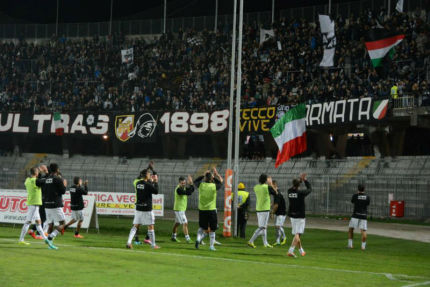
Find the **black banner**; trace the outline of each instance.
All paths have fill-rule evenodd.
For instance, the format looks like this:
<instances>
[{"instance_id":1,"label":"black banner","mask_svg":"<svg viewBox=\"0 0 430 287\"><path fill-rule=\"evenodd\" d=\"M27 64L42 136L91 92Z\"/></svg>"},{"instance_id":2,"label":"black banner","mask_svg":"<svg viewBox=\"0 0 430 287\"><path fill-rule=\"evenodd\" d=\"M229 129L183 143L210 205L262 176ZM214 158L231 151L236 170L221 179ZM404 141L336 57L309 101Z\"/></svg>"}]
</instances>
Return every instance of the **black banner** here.
<instances>
[{"instance_id":1,"label":"black banner","mask_svg":"<svg viewBox=\"0 0 430 287\"><path fill-rule=\"evenodd\" d=\"M226 132L228 128L229 110L223 110L210 112L162 111L152 111L137 113L61 113L61 126L64 130L64 134L82 137L97 137L108 135L120 142L156 142L157 137L161 135L178 134L212 134ZM362 98L334 101L307 105L306 125L310 127L377 121L386 117L389 99L375 100L369 97ZM0 118L0 134L14 134L47 135L55 134L56 127L52 114L8 113L1 113ZM241 109L241 117L240 128L241 132L250 133L267 133L276 121L292 107L283 105L275 106L248 108Z\"/></svg>"}]
</instances>

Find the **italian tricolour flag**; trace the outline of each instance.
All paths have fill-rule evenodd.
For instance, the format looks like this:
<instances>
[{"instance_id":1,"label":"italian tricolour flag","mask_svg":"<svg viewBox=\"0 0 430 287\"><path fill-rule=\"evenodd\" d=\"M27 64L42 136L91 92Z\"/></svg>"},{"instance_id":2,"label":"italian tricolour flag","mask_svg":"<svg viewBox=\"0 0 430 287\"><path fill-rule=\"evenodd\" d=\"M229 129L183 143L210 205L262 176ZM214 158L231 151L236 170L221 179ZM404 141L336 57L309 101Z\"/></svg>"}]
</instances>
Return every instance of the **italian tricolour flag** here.
<instances>
[{"instance_id":1,"label":"italian tricolour flag","mask_svg":"<svg viewBox=\"0 0 430 287\"><path fill-rule=\"evenodd\" d=\"M54 118L55 134L58 136L62 136L64 132L64 128L61 119L61 113L57 112L54 112Z\"/></svg>"},{"instance_id":2,"label":"italian tricolour flag","mask_svg":"<svg viewBox=\"0 0 430 287\"><path fill-rule=\"evenodd\" d=\"M278 120L270 130L276 142L279 149L275 165L275 167L280 166L283 162L287 161L292 157L307 150L306 127L305 119L306 115L306 104L299 104L284 114L282 118Z\"/></svg>"},{"instance_id":3,"label":"italian tricolour flag","mask_svg":"<svg viewBox=\"0 0 430 287\"><path fill-rule=\"evenodd\" d=\"M394 51L393 48L397 45L406 37L402 34L391 33L384 29L375 28L370 31L366 40L365 44L367 49L373 66L377 67L381 66L383 60L387 55L391 55Z\"/></svg>"}]
</instances>

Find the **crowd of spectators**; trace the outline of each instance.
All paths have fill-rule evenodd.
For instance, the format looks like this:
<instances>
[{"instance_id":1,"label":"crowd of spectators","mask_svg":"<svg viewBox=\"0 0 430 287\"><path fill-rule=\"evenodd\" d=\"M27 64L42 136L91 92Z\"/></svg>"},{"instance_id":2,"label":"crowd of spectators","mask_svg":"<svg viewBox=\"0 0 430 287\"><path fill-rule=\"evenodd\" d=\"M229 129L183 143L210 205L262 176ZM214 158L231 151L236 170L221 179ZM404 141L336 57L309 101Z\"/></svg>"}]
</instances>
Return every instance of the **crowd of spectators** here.
<instances>
[{"instance_id":1,"label":"crowd of spectators","mask_svg":"<svg viewBox=\"0 0 430 287\"><path fill-rule=\"evenodd\" d=\"M166 34L149 41L139 37L128 37L116 35L108 39L99 38L71 40L64 37L54 37L45 43L37 44L24 41L0 43L0 111L19 111L46 112L55 110L70 111L100 111L117 110L132 112L147 110L209 110L226 108L229 104L230 85L231 27L224 26L216 33L210 32L183 31L173 34ZM322 39L318 22L311 22L298 19L281 19L272 25L248 25L244 27L242 83L242 105L249 107L280 104L291 105L304 101L308 103L339 99L363 97L389 97L391 87L396 84L400 96L407 95L416 97L420 102L430 100L430 87L428 83L430 60L429 22L426 11L386 16L383 11L376 13L367 11L358 17L352 16L348 20L338 16L335 23L337 42L334 67L327 69L319 67L323 52ZM378 25L405 33L405 39L398 45L390 66L380 74L372 66L363 41L367 32ZM275 37L260 45L259 31L262 27L275 30ZM121 63L121 49L134 48L134 63ZM279 40L282 49L278 49Z\"/></svg>"}]
</instances>

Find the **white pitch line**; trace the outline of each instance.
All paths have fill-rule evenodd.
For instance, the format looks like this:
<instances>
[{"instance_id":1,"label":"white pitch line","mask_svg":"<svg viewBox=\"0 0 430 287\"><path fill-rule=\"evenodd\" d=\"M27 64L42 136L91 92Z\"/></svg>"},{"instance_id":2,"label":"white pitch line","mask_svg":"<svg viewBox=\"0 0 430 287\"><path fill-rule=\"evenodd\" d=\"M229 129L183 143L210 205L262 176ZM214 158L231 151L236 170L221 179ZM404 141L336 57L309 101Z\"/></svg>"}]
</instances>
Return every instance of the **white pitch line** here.
<instances>
[{"instance_id":1,"label":"white pitch line","mask_svg":"<svg viewBox=\"0 0 430 287\"><path fill-rule=\"evenodd\" d=\"M426 282L417 283L409 285L405 285L401 287L412 287L419 286L430 285L430 281L426 281Z\"/></svg>"},{"instance_id":2,"label":"white pitch line","mask_svg":"<svg viewBox=\"0 0 430 287\"><path fill-rule=\"evenodd\" d=\"M60 245L56 244L56 246L63 247L61 246L76 248L84 248L96 250L106 250L124 252L135 253L139 253L171 256L192 258L199 259L221 261L235 262L242 263L249 263L261 265L268 265L287 268L294 268L311 269L321 271L328 271L348 273L362 274L366 274L380 276L385 276L387 279L395 281L411 281L409 279L428 279L428 277L416 276L412 276L404 274L396 274L380 272L376 272L357 270L341 269L324 267L310 266L306 266L291 264L285 264L269 262L246 260L221 257L211 257L199 255L181 254L175 253L171 253L155 251L135 250L130 250L118 248L101 247L81 246L62 244ZM16 239L0 238L0 240L7 241L17 241ZM424 285L430 283L430 281L426 281L428 282L419 283L417 284ZM41 242L33 242L36 244L46 244ZM414 286L420 286L418 285L409 285L409 287ZM395 278L397 277L403 278L404 279Z\"/></svg>"}]
</instances>

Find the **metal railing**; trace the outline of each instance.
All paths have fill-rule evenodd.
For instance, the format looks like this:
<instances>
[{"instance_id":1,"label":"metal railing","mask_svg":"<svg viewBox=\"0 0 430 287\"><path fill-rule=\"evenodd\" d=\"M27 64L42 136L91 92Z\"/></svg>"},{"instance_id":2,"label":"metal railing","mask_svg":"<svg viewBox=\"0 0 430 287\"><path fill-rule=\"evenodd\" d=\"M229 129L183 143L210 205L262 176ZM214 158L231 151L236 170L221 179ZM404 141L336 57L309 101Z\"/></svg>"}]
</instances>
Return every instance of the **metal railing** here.
<instances>
[{"instance_id":1,"label":"metal railing","mask_svg":"<svg viewBox=\"0 0 430 287\"><path fill-rule=\"evenodd\" d=\"M410 96L405 96L394 99L393 100L393 108L396 109L411 109L415 107L416 107L415 98L416 97Z\"/></svg>"},{"instance_id":2,"label":"metal railing","mask_svg":"<svg viewBox=\"0 0 430 287\"><path fill-rule=\"evenodd\" d=\"M0 38L7 39L30 38L38 39L43 38L49 38L56 33L57 28L56 24L0 24ZM161 34L163 30L163 20L160 13L160 19L112 21L112 34L138 35L147 34ZM81 37L108 36L110 22L85 23L60 23L58 26L58 35L68 37ZM180 28L181 30L193 29L197 31L209 30L213 30L215 20L215 16L202 16L198 17L170 18L166 19L166 32L178 32ZM382 7L386 9L387 1L381 0L363 0L359 1L338 3L333 3L331 13L334 17L341 16L345 18L353 15L357 16L357 12L362 12L366 9L376 10ZM294 8L280 11L280 17L289 19L296 18L302 18L308 21L314 21L319 14L328 14L328 5L318 5L313 6ZM271 24L271 12L267 11L268 12L244 13L244 23L247 25L260 24ZM232 15L218 15L218 27L230 30L232 23ZM418 8L424 8L424 0L409 0L405 2L405 11L412 11Z\"/></svg>"},{"instance_id":3,"label":"metal railing","mask_svg":"<svg viewBox=\"0 0 430 287\"><path fill-rule=\"evenodd\" d=\"M365 183L366 189L371 198L371 203L369 209L369 215L378 218L390 216L389 209L389 198L405 201L405 217L413 219L424 219L430 217L430 179L423 177L363 176L358 176L346 181L339 175L328 176L324 175L318 176L314 175L309 178L313 190L306 200L306 209L309 214L332 215L347 215L352 214L353 206L350 201L352 196L356 191L358 183ZM65 177L81 176L89 180L89 190L94 191L117 192L134 192L132 184L135 176L127 173L101 173L89 175L82 172L82 174L75 174ZM165 195L165 208L169 209L173 208L174 198L173 191L177 184L178 177L184 174L174 173L159 173L160 177L159 192ZM0 188L24 188L23 183L24 178L16 171L0 171ZM251 210L255 209L255 195L252 191L252 187L257 183L258 174L241 176L240 181L244 183L250 192ZM291 180L290 176L275 177L281 192L287 200L286 192L291 185ZM188 208L193 209L198 209L198 192L194 192L188 199ZM224 205L224 191L218 191L217 204L218 208L222 209Z\"/></svg>"}]
</instances>

